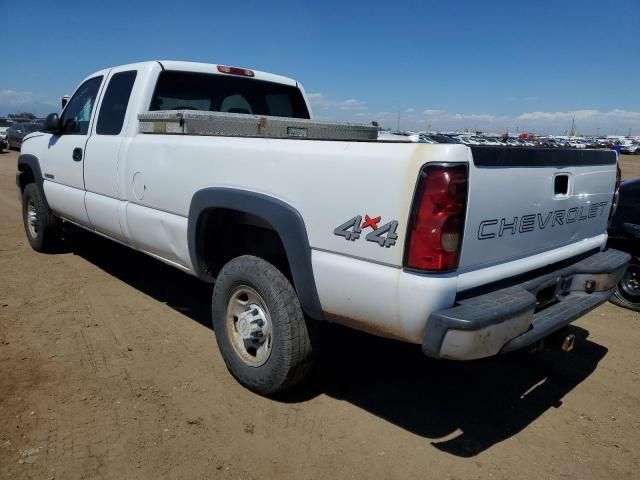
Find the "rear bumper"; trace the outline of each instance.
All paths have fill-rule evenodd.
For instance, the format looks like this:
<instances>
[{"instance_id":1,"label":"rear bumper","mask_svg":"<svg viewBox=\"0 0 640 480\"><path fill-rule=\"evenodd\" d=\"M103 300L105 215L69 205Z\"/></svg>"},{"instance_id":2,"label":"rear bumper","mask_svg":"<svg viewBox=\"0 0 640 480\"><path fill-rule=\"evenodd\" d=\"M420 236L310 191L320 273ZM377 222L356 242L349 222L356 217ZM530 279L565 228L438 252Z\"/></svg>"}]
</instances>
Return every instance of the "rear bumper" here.
<instances>
[{"instance_id":1,"label":"rear bumper","mask_svg":"<svg viewBox=\"0 0 640 480\"><path fill-rule=\"evenodd\" d=\"M630 259L629 254L613 249L596 253L573 264L522 282L459 300L454 307L433 313L429 317L423 338L422 347L424 353L430 357L464 360L476 359L510 351L528 346L570 323L609 299L615 286L620 279Z\"/></svg>"}]
</instances>

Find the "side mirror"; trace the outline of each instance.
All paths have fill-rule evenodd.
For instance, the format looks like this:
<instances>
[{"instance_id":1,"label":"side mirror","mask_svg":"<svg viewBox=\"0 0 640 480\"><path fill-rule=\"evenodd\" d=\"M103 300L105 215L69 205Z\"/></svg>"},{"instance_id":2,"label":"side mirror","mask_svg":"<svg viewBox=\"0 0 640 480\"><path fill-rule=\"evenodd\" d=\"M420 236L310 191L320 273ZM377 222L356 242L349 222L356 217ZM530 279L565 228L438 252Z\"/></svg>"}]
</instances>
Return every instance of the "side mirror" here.
<instances>
[{"instance_id":1,"label":"side mirror","mask_svg":"<svg viewBox=\"0 0 640 480\"><path fill-rule=\"evenodd\" d=\"M52 133L59 133L61 129L60 126L60 121L59 117L57 113L50 113L46 118L44 123L43 132Z\"/></svg>"}]
</instances>

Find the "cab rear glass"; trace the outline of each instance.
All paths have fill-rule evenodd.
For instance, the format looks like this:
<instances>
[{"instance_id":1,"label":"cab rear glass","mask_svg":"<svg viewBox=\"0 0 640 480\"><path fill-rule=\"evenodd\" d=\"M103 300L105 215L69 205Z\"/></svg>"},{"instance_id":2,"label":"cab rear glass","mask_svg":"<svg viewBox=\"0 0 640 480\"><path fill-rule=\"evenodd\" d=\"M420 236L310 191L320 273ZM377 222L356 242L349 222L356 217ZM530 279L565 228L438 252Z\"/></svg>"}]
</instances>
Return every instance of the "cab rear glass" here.
<instances>
[{"instance_id":1,"label":"cab rear glass","mask_svg":"<svg viewBox=\"0 0 640 480\"><path fill-rule=\"evenodd\" d=\"M301 91L295 87L260 80L229 75L210 74L176 71L162 71L159 76L149 109L153 111L166 110L191 110L275 116L308 119L309 113Z\"/></svg>"}]
</instances>

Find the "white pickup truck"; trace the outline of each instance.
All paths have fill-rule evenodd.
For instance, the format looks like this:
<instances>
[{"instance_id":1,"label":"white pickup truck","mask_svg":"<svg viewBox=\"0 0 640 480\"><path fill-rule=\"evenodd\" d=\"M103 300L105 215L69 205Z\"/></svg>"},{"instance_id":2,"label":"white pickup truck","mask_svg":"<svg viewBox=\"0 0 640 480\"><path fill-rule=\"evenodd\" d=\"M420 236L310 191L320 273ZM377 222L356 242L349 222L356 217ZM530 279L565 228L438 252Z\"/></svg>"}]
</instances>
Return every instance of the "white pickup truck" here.
<instances>
[{"instance_id":1,"label":"white pickup truck","mask_svg":"<svg viewBox=\"0 0 640 480\"><path fill-rule=\"evenodd\" d=\"M60 239L62 222L68 222L134 248L213 284L212 318L218 344L230 372L245 386L264 395L279 391L304 378L312 362L311 326L314 321L329 321L419 345L427 356L463 360L490 356L533 345L608 299L630 259L626 253L605 249L607 224L616 201L619 180L616 152L387 142L359 137L365 127L314 122L302 85L288 78L242 68L173 61L153 61L96 71L81 83L61 113L48 116L43 131L26 136L18 162L17 184L21 195L26 236L34 250L46 251ZM287 128L274 134L273 125Z\"/></svg>"}]
</instances>

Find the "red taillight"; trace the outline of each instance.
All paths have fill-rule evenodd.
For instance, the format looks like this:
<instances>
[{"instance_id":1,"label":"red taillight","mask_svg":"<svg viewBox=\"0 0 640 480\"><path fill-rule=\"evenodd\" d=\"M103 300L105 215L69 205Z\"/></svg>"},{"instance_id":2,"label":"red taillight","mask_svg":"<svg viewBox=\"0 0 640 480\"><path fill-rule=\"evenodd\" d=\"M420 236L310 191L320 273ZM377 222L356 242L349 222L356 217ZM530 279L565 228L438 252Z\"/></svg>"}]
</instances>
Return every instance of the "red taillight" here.
<instances>
[{"instance_id":1,"label":"red taillight","mask_svg":"<svg viewBox=\"0 0 640 480\"><path fill-rule=\"evenodd\" d=\"M254 77L255 75L253 71L251 70L237 67L233 67L218 65L217 70L222 73L224 73L236 75L240 75L250 77Z\"/></svg>"},{"instance_id":2,"label":"red taillight","mask_svg":"<svg viewBox=\"0 0 640 480\"><path fill-rule=\"evenodd\" d=\"M464 163L455 165L428 165L422 171L414 200L412 214L409 225L405 265L409 268L430 271L448 271L457 267L462 239L467 199L467 167Z\"/></svg>"}]
</instances>

